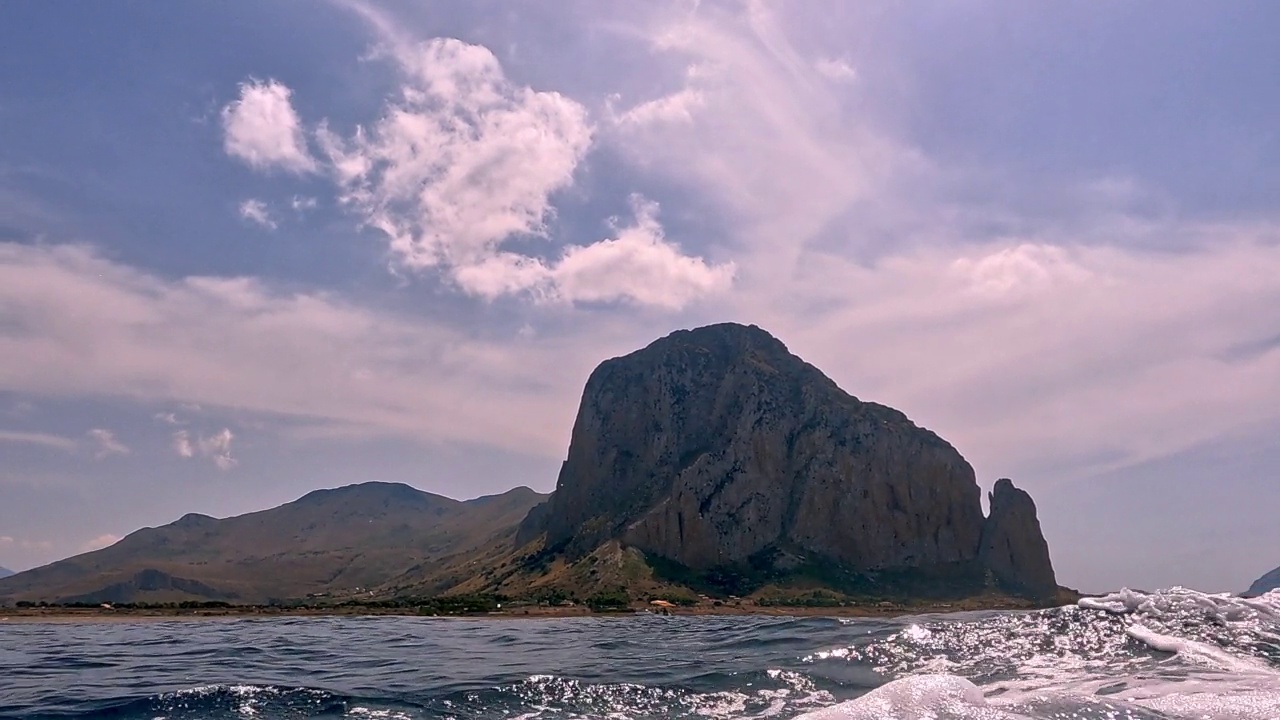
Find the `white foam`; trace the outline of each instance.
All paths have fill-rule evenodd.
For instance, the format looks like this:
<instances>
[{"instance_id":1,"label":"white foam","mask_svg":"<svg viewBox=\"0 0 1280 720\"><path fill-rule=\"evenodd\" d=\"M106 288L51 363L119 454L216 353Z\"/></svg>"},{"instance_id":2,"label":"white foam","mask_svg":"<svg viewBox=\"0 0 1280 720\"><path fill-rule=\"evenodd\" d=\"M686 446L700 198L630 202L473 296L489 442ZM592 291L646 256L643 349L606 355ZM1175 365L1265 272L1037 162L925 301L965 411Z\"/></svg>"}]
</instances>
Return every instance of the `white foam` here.
<instances>
[{"instance_id":1,"label":"white foam","mask_svg":"<svg viewBox=\"0 0 1280 720\"><path fill-rule=\"evenodd\" d=\"M856 699L797 716L794 720L882 720L887 717L896 720L939 720L944 717L958 720L1024 720L1027 716L1015 714L990 706L981 689L969 681L953 675L918 675L895 680Z\"/></svg>"},{"instance_id":2,"label":"white foam","mask_svg":"<svg viewBox=\"0 0 1280 720\"><path fill-rule=\"evenodd\" d=\"M1271 674L1271 669L1261 662L1233 655L1223 650L1204 643L1155 632L1141 624L1133 624L1126 629L1127 635L1144 643L1156 650L1178 654L1183 660L1219 670L1240 673Z\"/></svg>"},{"instance_id":3,"label":"white foam","mask_svg":"<svg viewBox=\"0 0 1280 720\"><path fill-rule=\"evenodd\" d=\"M1176 587L1164 591L1149 593L1126 588L1104 596L1082 598L1078 603L1079 607L1110 612L1116 614L1131 614L1152 617L1163 617L1195 613L1220 622L1268 621L1280 623L1280 591L1273 591L1256 598L1244 598L1226 593L1205 593L1181 587Z\"/></svg>"}]
</instances>

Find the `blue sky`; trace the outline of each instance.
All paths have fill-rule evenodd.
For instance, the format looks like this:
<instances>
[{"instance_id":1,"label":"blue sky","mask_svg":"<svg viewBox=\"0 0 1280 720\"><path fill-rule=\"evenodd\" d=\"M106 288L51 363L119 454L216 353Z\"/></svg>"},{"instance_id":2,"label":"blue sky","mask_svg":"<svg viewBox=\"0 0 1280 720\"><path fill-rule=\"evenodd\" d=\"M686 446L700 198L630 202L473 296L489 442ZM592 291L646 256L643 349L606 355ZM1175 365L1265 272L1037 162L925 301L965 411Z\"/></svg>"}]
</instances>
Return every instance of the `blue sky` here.
<instances>
[{"instance_id":1,"label":"blue sky","mask_svg":"<svg viewBox=\"0 0 1280 720\"><path fill-rule=\"evenodd\" d=\"M279 504L314 488L367 480L394 480L459 498L525 485L551 490L584 380L594 365L678 328L731 319L762 325L857 396L895 406L951 441L972 461L984 487L1007 475L1035 495L1062 582L1088 590L1179 585L1235 591L1280 562L1280 443L1280 170L1279 9L1272 3L878 3L728 1L511 3L473 2L75 3L58 0L0 5L0 403L0 564L22 570L197 511L222 516Z\"/></svg>"}]
</instances>

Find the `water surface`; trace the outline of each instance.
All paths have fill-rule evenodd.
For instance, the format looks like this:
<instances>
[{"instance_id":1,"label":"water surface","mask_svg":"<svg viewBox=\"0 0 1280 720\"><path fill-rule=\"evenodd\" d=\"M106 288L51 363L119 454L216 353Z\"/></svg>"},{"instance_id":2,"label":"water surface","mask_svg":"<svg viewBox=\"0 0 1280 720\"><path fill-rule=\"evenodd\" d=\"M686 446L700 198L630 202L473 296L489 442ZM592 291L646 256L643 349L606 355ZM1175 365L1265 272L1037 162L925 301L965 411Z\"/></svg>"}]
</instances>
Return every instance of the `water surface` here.
<instances>
[{"instance_id":1,"label":"water surface","mask_svg":"<svg viewBox=\"0 0 1280 720\"><path fill-rule=\"evenodd\" d=\"M478 620L395 617L296 618L92 623L0 623L0 718L224 718L653 718L956 719L1223 718L1256 720L1280 718L1280 592L1254 600L1173 590L1154 594L1124 593L1075 606L1031 613L972 613L887 620L754 617L633 617L526 620Z\"/></svg>"}]
</instances>

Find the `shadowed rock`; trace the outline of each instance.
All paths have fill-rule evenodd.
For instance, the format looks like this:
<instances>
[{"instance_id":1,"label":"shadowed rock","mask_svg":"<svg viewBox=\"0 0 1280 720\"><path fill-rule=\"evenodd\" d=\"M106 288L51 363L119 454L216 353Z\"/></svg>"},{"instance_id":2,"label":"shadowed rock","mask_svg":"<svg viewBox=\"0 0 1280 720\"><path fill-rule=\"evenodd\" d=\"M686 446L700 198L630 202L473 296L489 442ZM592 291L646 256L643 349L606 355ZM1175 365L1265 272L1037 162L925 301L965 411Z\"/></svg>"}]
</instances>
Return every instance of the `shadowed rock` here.
<instances>
[{"instance_id":1,"label":"shadowed rock","mask_svg":"<svg viewBox=\"0 0 1280 720\"><path fill-rule=\"evenodd\" d=\"M1052 599L1057 593L1058 588L1052 567L1047 543L1042 534L1034 502L1028 493L1015 487L1010 479L999 479L989 495L990 512L983 529L980 556L983 565L989 569L997 587L1011 594L1042 600Z\"/></svg>"}]
</instances>

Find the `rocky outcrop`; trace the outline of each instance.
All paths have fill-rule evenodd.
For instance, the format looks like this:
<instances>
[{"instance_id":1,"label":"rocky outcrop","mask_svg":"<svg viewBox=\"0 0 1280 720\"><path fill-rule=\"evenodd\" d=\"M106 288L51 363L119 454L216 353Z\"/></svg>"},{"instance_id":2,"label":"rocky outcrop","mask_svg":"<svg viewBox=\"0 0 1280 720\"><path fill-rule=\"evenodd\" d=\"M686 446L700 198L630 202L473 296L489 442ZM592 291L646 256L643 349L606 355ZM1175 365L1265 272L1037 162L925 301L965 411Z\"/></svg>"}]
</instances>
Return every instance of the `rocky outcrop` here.
<instances>
[{"instance_id":1,"label":"rocky outcrop","mask_svg":"<svg viewBox=\"0 0 1280 720\"><path fill-rule=\"evenodd\" d=\"M1272 590L1280 589L1280 566L1263 576L1254 582L1244 595L1247 597L1255 597L1266 593Z\"/></svg>"},{"instance_id":2,"label":"rocky outcrop","mask_svg":"<svg viewBox=\"0 0 1280 720\"><path fill-rule=\"evenodd\" d=\"M989 495L990 513L984 525L979 556L982 565L989 570L997 587L1010 594L1042 600L1049 600L1056 596L1058 589L1050 558L1048 546L1043 536L1037 516L1034 502L1028 493L1015 487L1010 479L999 479Z\"/></svg>"},{"instance_id":3,"label":"rocky outcrop","mask_svg":"<svg viewBox=\"0 0 1280 720\"><path fill-rule=\"evenodd\" d=\"M856 399L756 326L722 324L673 334L627 356L606 361L589 377L553 498L527 520L517 537L526 540L545 531L546 547L574 559L613 539L694 571L749 567L775 573L812 566L875 578L879 575L962 578L986 575L979 558L985 523L973 469L951 445L892 408ZM991 527L1012 528L1002 538L1018 543L1022 507L1016 502L1012 514ZM1002 567L997 577L1010 578L1009 587L1022 587L1021 565ZM1038 546L1011 551L1019 559L1038 556L1045 542L1037 536ZM1038 567L1025 586L1039 589L1044 576Z\"/></svg>"}]
</instances>

